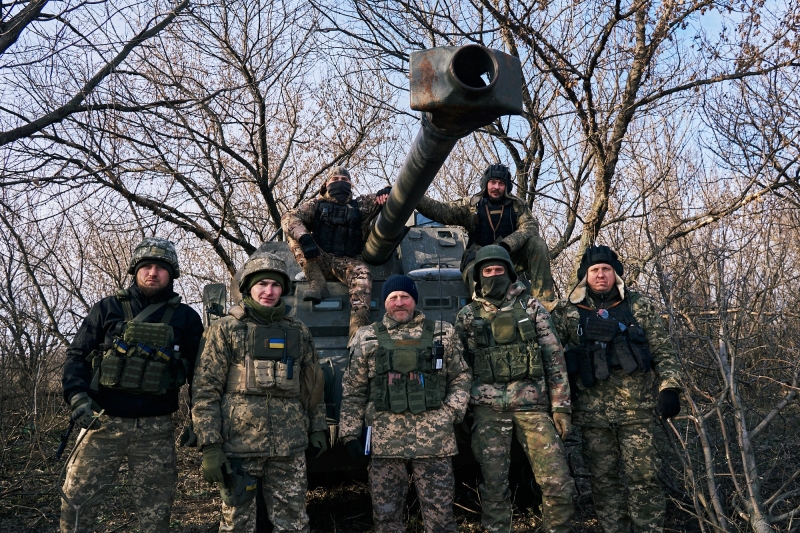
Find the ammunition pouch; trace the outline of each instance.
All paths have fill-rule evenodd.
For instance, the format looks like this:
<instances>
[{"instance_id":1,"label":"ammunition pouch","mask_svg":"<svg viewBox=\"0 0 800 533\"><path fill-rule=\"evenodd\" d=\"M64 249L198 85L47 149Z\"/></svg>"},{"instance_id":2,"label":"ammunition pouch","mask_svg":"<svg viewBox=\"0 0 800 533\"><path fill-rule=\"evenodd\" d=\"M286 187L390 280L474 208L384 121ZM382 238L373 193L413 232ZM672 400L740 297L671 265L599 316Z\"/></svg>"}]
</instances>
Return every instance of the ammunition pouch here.
<instances>
[{"instance_id":1,"label":"ammunition pouch","mask_svg":"<svg viewBox=\"0 0 800 533\"><path fill-rule=\"evenodd\" d=\"M243 505L253 500L257 492L257 478L244 470L242 459L235 458L228 461L231 466L231 479L229 484L220 484L220 495L225 505L231 507L235 507Z\"/></svg>"},{"instance_id":2,"label":"ammunition pouch","mask_svg":"<svg viewBox=\"0 0 800 533\"><path fill-rule=\"evenodd\" d=\"M376 355L376 376L370 382L369 401L373 403L377 411L390 411L396 413L410 412L416 414L440 408L446 393L446 380L438 372L441 366L440 354L434 355L433 342L435 322L426 319L421 337L417 339L393 340L382 323L372 324L379 343Z\"/></svg>"},{"instance_id":3,"label":"ammunition pouch","mask_svg":"<svg viewBox=\"0 0 800 533\"><path fill-rule=\"evenodd\" d=\"M226 385L226 392L240 392L246 394L282 397L300 397L301 330L295 326L283 324L259 325L248 321L247 339L243 364L230 364Z\"/></svg>"},{"instance_id":4,"label":"ammunition pouch","mask_svg":"<svg viewBox=\"0 0 800 533\"><path fill-rule=\"evenodd\" d=\"M527 379L538 379L544 375L544 371L540 347L537 341L537 336L535 327L521 302L516 302L511 309L499 311L491 318L483 317L484 312L481 304L476 302L473 306L476 312L473 327L476 347L472 354L474 375L483 383L506 383Z\"/></svg>"}]
</instances>

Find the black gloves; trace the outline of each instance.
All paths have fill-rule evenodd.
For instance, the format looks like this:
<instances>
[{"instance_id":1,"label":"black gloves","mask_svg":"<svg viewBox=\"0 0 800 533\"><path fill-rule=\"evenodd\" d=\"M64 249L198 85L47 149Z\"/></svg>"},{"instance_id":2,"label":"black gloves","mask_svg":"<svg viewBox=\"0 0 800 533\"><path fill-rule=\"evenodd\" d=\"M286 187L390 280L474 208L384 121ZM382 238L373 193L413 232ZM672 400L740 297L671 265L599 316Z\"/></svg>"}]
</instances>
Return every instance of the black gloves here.
<instances>
[{"instance_id":1,"label":"black gloves","mask_svg":"<svg viewBox=\"0 0 800 533\"><path fill-rule=\"evenodd\" d=\"M498 243L498 245L506 250L510 255L511 251L509 246L506 242L502 241Z\"/></svg>"},{"instance_id":2,"label":"black gloves","mask_svg":"<svg viewBox=\"0 0 800 533\"><path fill-rule=\"evenodd\" d=\"M72 411L71 417L72 421L80 427L86 429L97 429L102 425L95 412L101 411L100 407L94 400L90 398L86 392L76 393L71 399L70 404Z\"/></svg>"},{"instance_id":3,"label":"black gloves","mask_svg":"<svg viewBox=\"0 0 800 533\"><path fill-rule=\"evenodd\" d=\"M350 455L353 459L357 459L362 458L365 456L363 447L358 439L353 439L346 442L345 445Z\"/></svg>"},{"instance_id":4,"label":"black gloves","mask_svg":"<svg viewBox=\"0 0 800 533\"><path fill-rule=\"evenodd\" d=\"M386 195L390 194L392 187L388 186L383 188L376 192L376 196Z\"/></svg>"},{"instance_id":5,"label":"black gloves","mask_svg":"<svg viewBox=\"0 0 800 533\"><path fill-rule=\"evenodd\" d=\"M659 393L657 405L657 409L661 416L662 420L666 420L679 414L681 409L678 391L671 389L664 389Z\"/></svg>"},{"instance_id":6,"label":"black gloves","mask_svg":"<svg viewBox=\"0 0 800 533\"><path fill-rule=\"evenodd\" d=\"M320 251L318 245L310 234L305 234L300 237L299 240L303 253L304 257L309 260L317 258L320 256Z\"/></svg>"}]
</instances>

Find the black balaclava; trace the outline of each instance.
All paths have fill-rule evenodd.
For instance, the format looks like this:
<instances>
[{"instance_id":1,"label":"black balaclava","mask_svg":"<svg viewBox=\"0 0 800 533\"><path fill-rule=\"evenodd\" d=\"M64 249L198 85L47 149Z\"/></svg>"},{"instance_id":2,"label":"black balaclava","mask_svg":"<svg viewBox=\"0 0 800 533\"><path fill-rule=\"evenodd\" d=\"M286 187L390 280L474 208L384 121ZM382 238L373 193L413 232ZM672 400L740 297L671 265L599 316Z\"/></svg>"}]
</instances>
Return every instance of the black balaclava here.
<instances>
[{"instance_id":1,"label":"black balaclava","mask_svg":"<svg viewBox=\"0 0 800 533\"><path fill-rule=\"evenodd\" d=\"M481 283L480 286L483 298L496 306L500 306L504 300L511 284L511 280L508 271L508 266L501 260L496 262L486 262L481 264L481 271L479 274ZM482 271L485 267L496 265L502 266L507 270L501 275L487 277L483 276Z\"/></svg>"},{"instance_id":2,"label":"black balaclava","mask_svg":"<svg viewBox=\"0 0 800 533\"><path fill-rule=\"evenodd\" d=\"M328 194L332 197L341 202L346 202L351 195L352 187L350 182L342 180L329 183L326 186Z\"/></svg>"}]
</instances>

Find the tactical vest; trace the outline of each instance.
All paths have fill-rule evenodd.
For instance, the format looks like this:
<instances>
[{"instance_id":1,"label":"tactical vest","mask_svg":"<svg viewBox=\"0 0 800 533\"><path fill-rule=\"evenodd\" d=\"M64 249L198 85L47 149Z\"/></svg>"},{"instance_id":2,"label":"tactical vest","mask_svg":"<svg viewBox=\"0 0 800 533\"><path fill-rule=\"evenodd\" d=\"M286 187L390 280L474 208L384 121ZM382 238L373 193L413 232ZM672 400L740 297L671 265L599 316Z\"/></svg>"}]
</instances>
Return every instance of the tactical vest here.
<instances>
[{"instance_id":1,"label":"tactical vest","mask_svg":"<svg viewBox=\"0 0 800 533\"><path fill-rule=\"evenodd\" d=\"M639 326L631 310L629 299L623 299L607 309L597 310L578 304L580 319L577 332L581 340L580 348L573 357L577 356L577 370L585 387L593 386L597 381L608 379L613 368L621 368L628 374L638 371L646 373L650 371L652 366L652 356L645 335L644 329Z\"/></svg>"},{"instance_id":2,"label":"tactical vest","mask_svg":"<svg viewBox=\"0 0 800 533\"><path fill-rule=\"evenodd\" d=\"M258 324L252 320L243 320L247 326L245 341L243 363L230 365L226 383L226 393L234 392L243 394L294 398L300 396L300 370L302 331L299 325L283 320L267 325Z\"/></svg>"},{"instance_id":3,"label":"tactical vest","mask_svg":"<svg viewBox=\"0 0 800 533\"><path fill-rule=\"evenodd\" d=\"M476 300L472 304L474 316L473 323L475 347L473 354L473 373L483 383L507 383L530 378L536 379L542 377L544 373L540 347L538 343L536 329L529 316L522 301L518 299L511 308L498 311L493 315L484 309L482 304Z\"/></svg>"},{"instance_id":4,"label":"tactical vest","mask_svg":"<svg viewBox=\"0 0 800 533\"><path fill-rule=\"evenodd\" d=\"M322 200L317 205L312 235L317 244L327 253L337 256L357 257L363 249L364 245L362 226L362 218L357 200L352 200L345 204L340 204Z\"/></svg>"},{"instance_id":5,"label":"tactical vest","mask_svg":"<svg viewBox=\"0 0 800 533\"><path fill-rule=\"evenodd\" d=\"M414 414L440 408L446 393L446 379L440 372L443 365L443 346L439 340L434 346L435 321L425 318L422 336L418 339L392 339L383 323L377 322L372 325L378 340L378 346L375 358L376 362L376 376L370 380L369 400L373 403L377 411L391 411L398 414L408 411ZM440 338L442 333L437 334Z\"/></svg>"},{"instance_id":6,"label":"tactical vest","mask_svg":"<svg viewBox=\"0 0 800 533\"><path fill-rule=\"evenodd\" d=\"M120 290L115 293L123 308L124 318L118 335L114 337L111 347L102 352L96 350L89 355L93 368L93 378L90 386L91 390L97 391L100 385L133 393L154 394L165 394L168 389L175 389L186 383L187 368L186 362L181 356L180 347L172 344L174 340L173 329L169 323L181 299L178 295L165 302L151 304L134 317L130 301L130 293L126 290ZM166 304L167 307L160 322L156 323L145 322L146 318Z\"/></svg>"},{"instance_id":7,"label":"tactical vest","mask_svg":"<svg viewBox=\"0 0 800 533\"><path fill-rule=\"evenodd\" d=\"M515 231L517 226L517 217L513 207L513 202L501 205L494 205L485 197L478 203L476 212L477 218L477 224L473 232L469 234L469 242L467 247L476 244L482 247L489 245L494 244L498 238L503 238L509 235Z\"/></svg>"}]
</instances>

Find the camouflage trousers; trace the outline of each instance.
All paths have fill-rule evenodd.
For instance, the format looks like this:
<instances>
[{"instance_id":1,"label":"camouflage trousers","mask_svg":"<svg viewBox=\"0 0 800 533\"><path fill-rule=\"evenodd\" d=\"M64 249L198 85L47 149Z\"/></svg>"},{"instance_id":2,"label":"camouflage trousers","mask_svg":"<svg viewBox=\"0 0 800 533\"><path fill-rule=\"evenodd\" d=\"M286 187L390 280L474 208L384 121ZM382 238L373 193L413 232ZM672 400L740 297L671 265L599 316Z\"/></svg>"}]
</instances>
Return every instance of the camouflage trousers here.
<instances>
[{"instance_id":1,"label":"camouflage trousers","mask_svg":"<svg viewBox=\"0 0 800 533\"><path fill-rule=\"evenodd\" d=\"M360 256L353 258L342 256L335 256L320 250L320 257L315 260L326 279L335 278L348 286L351 309L352 314L362 310L369 312L371 303L372 275L369 267ZM303 268L309 262L304 256L299 242L289 237L288 242L298 264Z\"/></svg>"},{"instance_id":2,"label":"camouflage trousers","mask_svg":"<svg viewBox=\"0 0 800 533\"><path fill-rule=\"evenodd\" d=\"M269 518L274 527L273 532L309 532L309 518L306 512L307 478L305 453L301 452L289 457L259 458L244 458L242 466L251 475L262 478L264 497ZM243 505L234 507L223 504L219 532L255 532L257 503L255 498Z\"/></svg>"},{"instance_id":3,"label":"camouflage trousers","mask_svg":"<svg viewBox=\"0 0 800 533\"><path fill-rule=\"evenodd\" d=\"M659 533L663 531L665 508L665 498L657 476L660 469L660 461L654 445L654 425L651 411L624 411L610 409L603 413L577 412L575 418L576 424L581 426L583 437L583 453L585 465L591 472L591 483L594 506L601 524L607 533L629 533L632 527L635 532Z\"/></svg>"},{"instance_id":4,"label":"camouflage trousers","mask_svg":"<svg viewBox=\"0 0 800 533\"><path fill-rule=\"evenodd\" d=\"M175 495L177 480L176 456L174 445L174 427L170 416L127 418L102 416L102 427L87 432L68 466L63 490L60 523L62 533L73 532L80 533L93 531L99 508L109 489L113 486L123 460L128 459L128 482L126 488L136 509L140 532L145 533L167 532L169 528L170 514Z\"/></svg>"},{"instance_id":5,"label":"camouflage trousers","mask_svg":"<svg viewBox=\"0 0 800 533\"><path fill-rule=\"evenodd\" d=\"M406 505L409 480L407 464L410 464L423 519L425 533L457 532L457 529L453 513L453 504L455 481L451 457L410 459L378 458L372 457L369 467L369 479L375 529L375 533L404 533L403 516Z\"/></svg>"},{"instance_id":6,"label":"camouflage trousers","mask_svg":"<svg viewBox=\"0 0 800 533\"><path fill-rule=\"evenodd\" d=\"M548 413L535 411L521 412L499 412L484 406L474 406L475 427L472 437L472 450L481 467L484 481L479 488L482 505L482 525L488 532L510 532L512 528L512 511L509 486L509 474L512 439L515 433L527 456L543 495L542 510L544 532L570 532L574 508L573 504L574 482L570 474L562 442Z\"/></svg>"},{"instance_id":7,"label":"camouflage trousers","mask_svg":"<svg viewBox=\"0 0 800 533\"><path fill-rule=\"evenodd\" d=\"M515 251L510 253L511 258L516 270L525 272L531 285L531 294L544 304L554 304L556 299L554 287L554 282L550 264L549 250L545 241L537 235L528 239L522 247ZM463 271L463 278L468 287L470 294L474 293L474 256L467 264ZM474 245L466 253L477 252L481 246ZM549 311L551 306L546 305Z\"/></svg>"}]
</instances>

